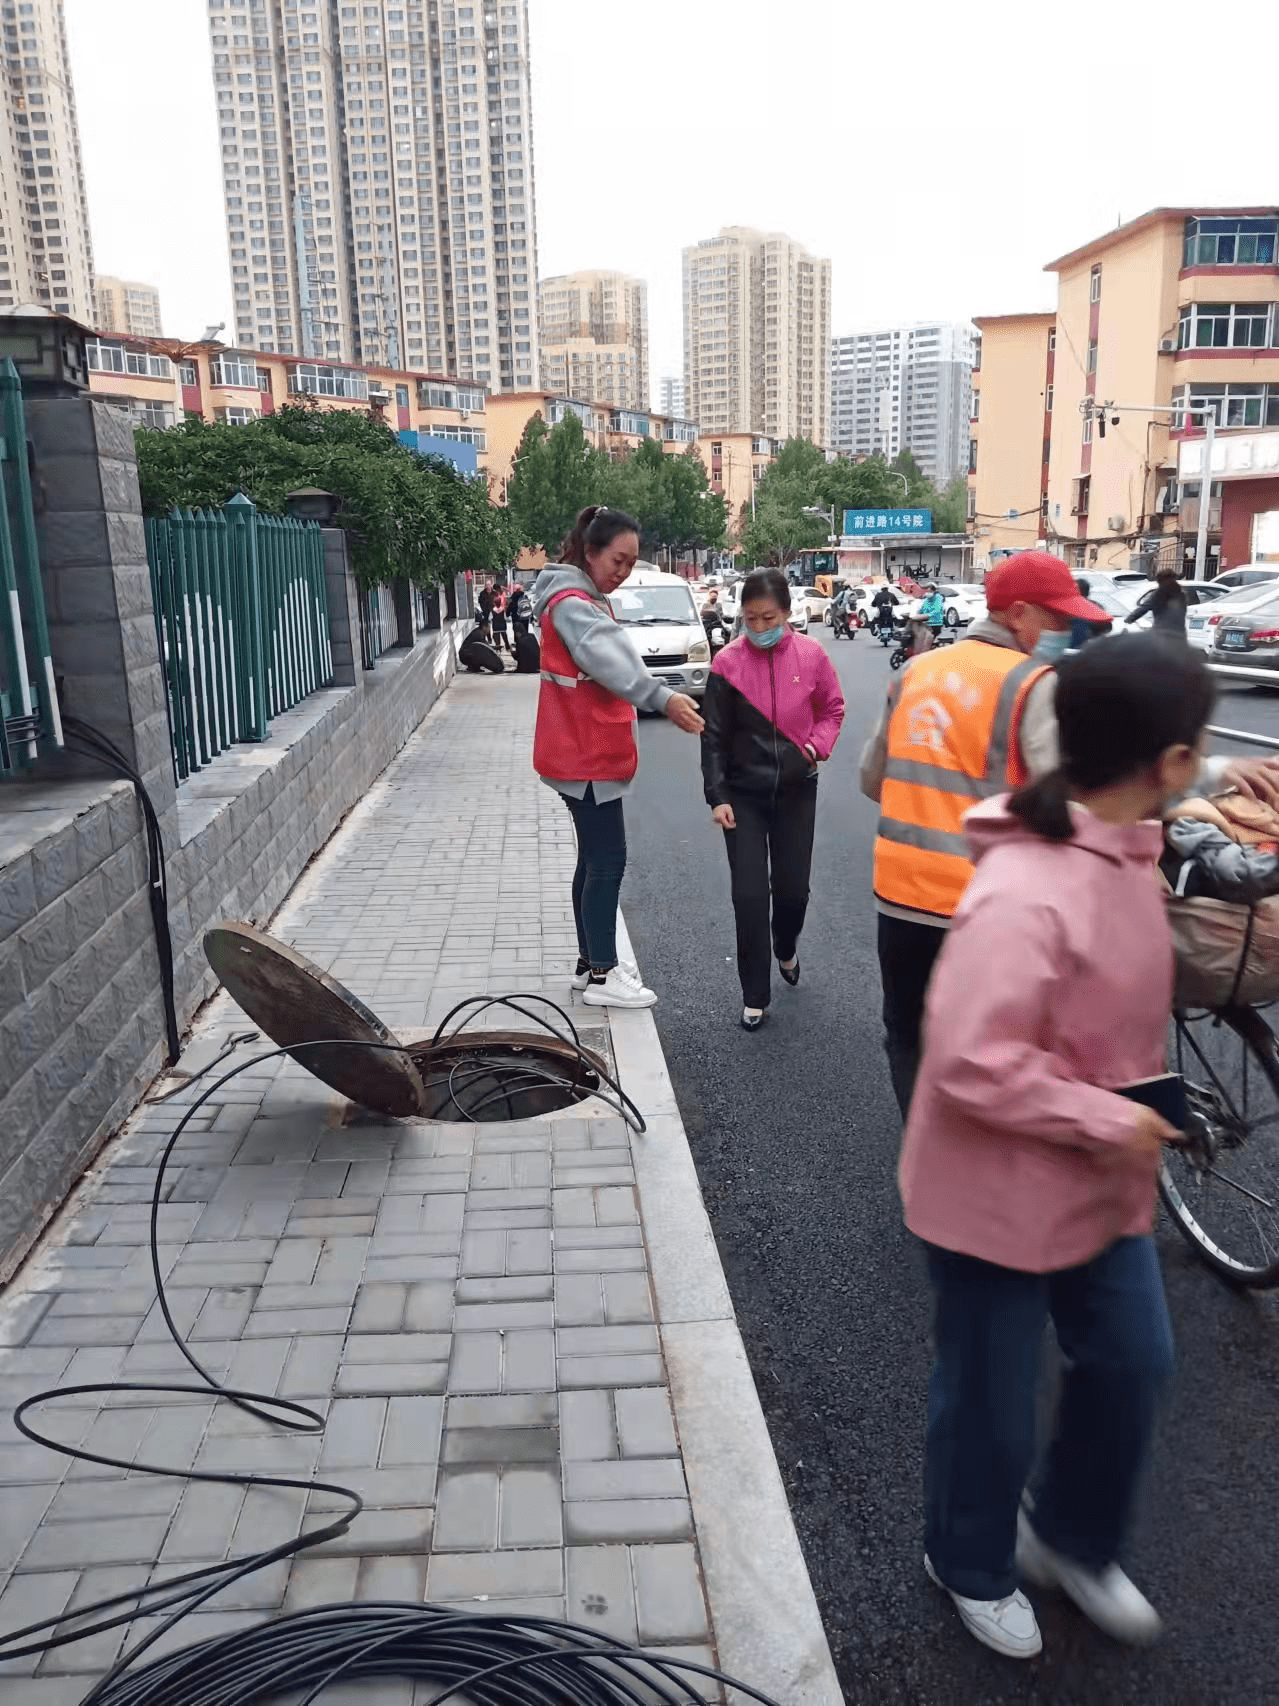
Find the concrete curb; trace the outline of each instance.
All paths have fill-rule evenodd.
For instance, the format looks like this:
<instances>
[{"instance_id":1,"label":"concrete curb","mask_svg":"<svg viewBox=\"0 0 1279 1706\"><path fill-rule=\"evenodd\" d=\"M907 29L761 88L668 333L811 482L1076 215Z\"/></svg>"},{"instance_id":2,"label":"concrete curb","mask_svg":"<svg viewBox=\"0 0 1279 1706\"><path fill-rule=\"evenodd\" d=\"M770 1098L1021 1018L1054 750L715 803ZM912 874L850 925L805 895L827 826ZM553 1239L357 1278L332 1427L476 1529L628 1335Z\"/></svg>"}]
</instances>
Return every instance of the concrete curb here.
<instances>
[{"instance_id":1,"label":"concrete curb","mask_svg":"<svg viewBox=\"0 0 1279 1706\"><path fill-rule=\"evenodd\" d=\"M682 1121L651 1012L609 1009L613 1043L621 1083L646 1116L648 1132L631 1143L657 1312L720 1667L788 1706L841 1706L844 1702L729 1294ZM623 926L619 936L620 952L632 952Z\"/></svg>"}]
</instances>

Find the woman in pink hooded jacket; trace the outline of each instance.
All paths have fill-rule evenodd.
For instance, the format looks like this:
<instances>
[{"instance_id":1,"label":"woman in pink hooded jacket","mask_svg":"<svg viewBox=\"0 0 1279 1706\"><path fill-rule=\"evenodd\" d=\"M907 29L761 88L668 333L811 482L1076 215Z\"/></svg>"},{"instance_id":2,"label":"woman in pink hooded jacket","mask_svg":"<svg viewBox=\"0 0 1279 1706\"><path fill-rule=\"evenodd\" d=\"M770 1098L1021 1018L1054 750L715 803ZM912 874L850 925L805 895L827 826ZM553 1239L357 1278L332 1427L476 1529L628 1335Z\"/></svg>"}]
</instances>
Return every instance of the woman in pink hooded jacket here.
<instances>
[{"instance_id":1,"label":"woman in pink hooded jacket","mask_svg":"<svg viewBox=\"0 0 1279 1706\"><path fill-rule=\"evenodd\" d=\"M1060 666L1056 697L1061 767L1011 796L979 805L965 820L977 865L933 974L927 1002L922 1065L903 1141L899 1176L907 1226L924 1241L935 1300L935 1366L930 1380L926 1453L926 1571L949 1592L971 1634L1009 1657L1031 1657L1042 1648L1037 1622L1016 1578L1065 1591L1096 1624L1120 1640L1153 1640L1159 1617L1117 1563L1172 1354L1171 1334L1152 1234L1160 1145L1179 1136L1158 1114L1118 1092L1164 1071L1173 974L1171 941L1156 873L1162 805L1190 786L1214 691L1206 665L1184 645L1152 633L1100 640ZM1065 1364L1056 1430L1032 1496L1025 1491L1034 1449L1035 1395L1045 1320L1052 1319Z\"/></svg>"}]
</instances>

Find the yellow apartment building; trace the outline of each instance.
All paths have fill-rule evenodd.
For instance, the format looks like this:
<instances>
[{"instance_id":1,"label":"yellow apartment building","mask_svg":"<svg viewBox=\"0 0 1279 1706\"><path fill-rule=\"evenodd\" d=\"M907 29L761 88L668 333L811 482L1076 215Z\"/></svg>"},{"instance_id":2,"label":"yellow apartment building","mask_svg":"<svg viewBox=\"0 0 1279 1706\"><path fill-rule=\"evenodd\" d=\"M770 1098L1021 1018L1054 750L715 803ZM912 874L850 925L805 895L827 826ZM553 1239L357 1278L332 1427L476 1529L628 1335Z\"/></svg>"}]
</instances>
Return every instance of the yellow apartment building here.
<instances>
[{"instance_id":1,"label":"yellow apartment building","mask_svg":"<svg viewBox=\"0 0 1279 1706\"><path fill-rule=\"evenodd\" d=\"M485 471L488 448L485 392L448 377L342 364L309 362L289 355L232 349L218 343L114 337L98 334L87 341L91 393L128 410L137 424L166 429L189 415L241 425L308 396L324 409L375 411L398 433L416 435L418 448L449 456L465 472Z\"/></svg>"},{"instance_id":2,"label":"yellow apartment building","mask_svg":"<svg viewBox=\"0 0 1279 1706\"><path fill-rule=\"evenodd\" d=\"M1059 283L1046 520L1048 543L1076 566L1121 567L1139 550L1182 564L1193 557L1200 483L1178 480L1178 441L1202 433L1201 406L1213 406L1224 435L1279 427L1279 209L1247 208L1157 208L1049 264ZM1209 574L1223 565L1218 505L1210 508ZM983 402L983 433L991 414Z\"/></svg>"},{"instance_id":3,"label":"yellow apartment building","mask_svg":"<svg viewBox=\"0 0 1279 1706\"><path fill-rule=\"evenodd\" d=\"M1055 315L1049 312L978 317L969 448L968 515L976 568L982 570L1018 549L1031 548L1043 538L1043 505L1047 493L1055 376Z\"/></svg>"}]
</instances>

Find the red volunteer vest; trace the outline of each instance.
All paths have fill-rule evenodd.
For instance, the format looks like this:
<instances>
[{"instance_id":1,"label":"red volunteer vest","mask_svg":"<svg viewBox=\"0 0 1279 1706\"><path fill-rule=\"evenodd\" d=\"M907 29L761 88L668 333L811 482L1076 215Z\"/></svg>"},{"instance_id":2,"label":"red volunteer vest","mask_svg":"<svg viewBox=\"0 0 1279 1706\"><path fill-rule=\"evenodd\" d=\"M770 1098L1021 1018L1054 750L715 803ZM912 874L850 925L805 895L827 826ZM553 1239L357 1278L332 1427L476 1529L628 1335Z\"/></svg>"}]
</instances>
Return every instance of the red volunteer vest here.
<instances>
[{"instance_id":1,"label":"red volunteer vest","mask_svg":"<svg viewBox=\"0 0 1279 1706\"><path fill-rule=\"evenodd\" d=\"M630 704L581 673L556 630L550 616L556 605L566 598L587 598L587 594L570 590L556 594L548 603L540 626L541 676L533 760L535 771L544 778L559 781L630 781L637 771L638 755L635 734L636 711Z\"/></svg>"}]
</instances>

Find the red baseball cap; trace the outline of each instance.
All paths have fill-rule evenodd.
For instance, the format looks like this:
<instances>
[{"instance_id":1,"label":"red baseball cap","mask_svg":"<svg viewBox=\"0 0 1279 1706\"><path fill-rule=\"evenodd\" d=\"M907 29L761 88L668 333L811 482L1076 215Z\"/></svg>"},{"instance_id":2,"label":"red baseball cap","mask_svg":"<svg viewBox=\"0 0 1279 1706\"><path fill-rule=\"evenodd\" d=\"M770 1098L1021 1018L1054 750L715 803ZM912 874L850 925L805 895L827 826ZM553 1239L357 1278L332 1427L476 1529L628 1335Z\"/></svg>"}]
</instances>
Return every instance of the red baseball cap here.
<instances>
[{"instance_id":1,"label":"red baseball cap","mask_svg":"<svg viewBox=\"0 0 1279 1706\"><path fill-rule=\"evenodd\" d=\"M989 571L985 580L985 592L988 610L992 612L1002 611L1019 602L1073 618L1102 622L1111 620L1106 612L1082 596L1068 567L1061 559L1047 552L1029 550L1014 554Z\"/></svg>"}]
</instances>

